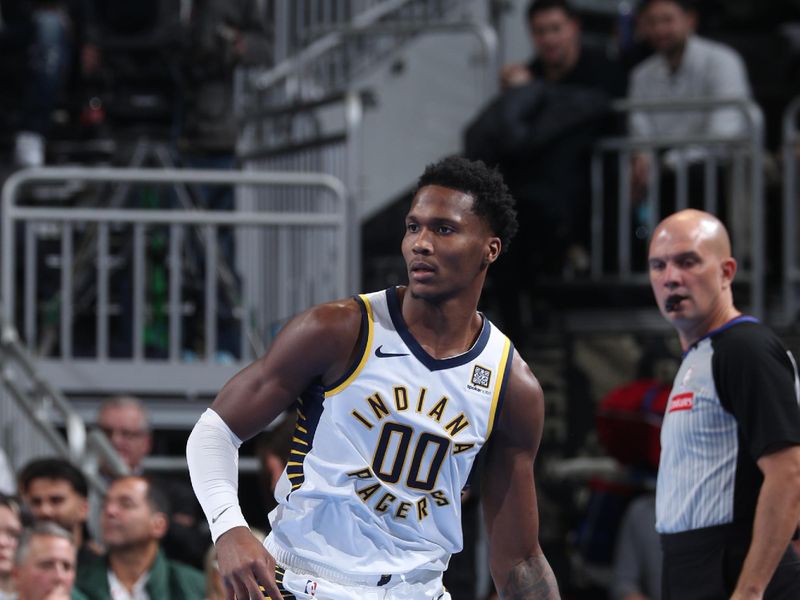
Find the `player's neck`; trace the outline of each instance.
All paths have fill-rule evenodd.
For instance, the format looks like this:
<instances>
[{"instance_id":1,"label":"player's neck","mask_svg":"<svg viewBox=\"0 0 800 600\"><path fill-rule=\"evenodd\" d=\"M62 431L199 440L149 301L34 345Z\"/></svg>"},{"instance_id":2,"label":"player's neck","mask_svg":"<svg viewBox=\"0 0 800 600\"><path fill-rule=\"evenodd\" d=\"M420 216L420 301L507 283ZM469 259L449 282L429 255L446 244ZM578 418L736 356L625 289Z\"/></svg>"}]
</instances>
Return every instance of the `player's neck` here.
<instances>
[{"instance_id":1,"label":"player's neck","mask_svg":"<svg viewBox=\"0 0 800 600\"><path fill-rule=\"evenodd\" d=\"M477 312L477 299L460 296L441 301L433 301L413 297L406 289L401 291L401 310L403 318L411 333L420 345L432 356L438 359L451 357L467 351L474 343L482 328L483 320Z\"/></svg>"}]
</instances>

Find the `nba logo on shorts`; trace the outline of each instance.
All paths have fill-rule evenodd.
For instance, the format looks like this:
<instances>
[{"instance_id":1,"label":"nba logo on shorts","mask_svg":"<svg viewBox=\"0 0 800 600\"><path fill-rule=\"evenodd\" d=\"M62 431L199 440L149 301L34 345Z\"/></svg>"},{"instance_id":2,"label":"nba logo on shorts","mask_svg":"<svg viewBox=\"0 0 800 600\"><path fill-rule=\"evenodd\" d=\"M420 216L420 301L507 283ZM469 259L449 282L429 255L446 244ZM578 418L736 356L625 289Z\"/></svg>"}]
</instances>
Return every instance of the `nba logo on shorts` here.
<instances>
[{"instance_id":1,"label":"nba logo on shorts","mask_svg":"<svg viewBox=\"0 0 800 600\"><path fill-rule=\"evenodd\" d=\"M311 580L307 580L307 582L305 586L305 593L313 597L315 597L317 588L317 584L315 581Z\"/></svg>"}]
</instances>

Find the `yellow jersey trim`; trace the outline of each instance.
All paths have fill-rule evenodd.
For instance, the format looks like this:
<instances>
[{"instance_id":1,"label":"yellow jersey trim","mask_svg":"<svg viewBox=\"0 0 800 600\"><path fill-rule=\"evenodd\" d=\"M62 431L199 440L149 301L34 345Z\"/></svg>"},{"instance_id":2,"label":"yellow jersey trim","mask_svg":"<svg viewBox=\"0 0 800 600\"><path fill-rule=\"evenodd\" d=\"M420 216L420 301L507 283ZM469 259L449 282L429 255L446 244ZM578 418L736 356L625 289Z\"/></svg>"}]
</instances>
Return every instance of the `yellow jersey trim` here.
<instances>
[{"instance_id":1,"label":"yellow jersey trim","mask_svg":"<svg viewBox=\"0 0 800 600\"><path fill-rule=\"evenodd\" d=\"M367 313L367 328L368 326L367 338L362 355L357 366L349 376L341 383L334 388L324 392L325 398L338 394L350 385L357 377L366 364L369 357L372 345L374 329L374 324L372 308L367 295L361 294L359 297L363 303Z\"/></svg>"},{"instance_id":2,"label":"yellow jersey trim","mask_svg":"<svg viewBox=\"0 0 800 600\"><path fill-rule=\"evenodd\" d=\"M498 402L503 385L505 381L506 370L506 366L510 356L511 345L510 340L506 337L504 344L502 355L498 368L498 372L500 375L495 383L489 415L488 427L486 436L487 440L491 434L494 425Z\"/></svg>"}]
</instances>

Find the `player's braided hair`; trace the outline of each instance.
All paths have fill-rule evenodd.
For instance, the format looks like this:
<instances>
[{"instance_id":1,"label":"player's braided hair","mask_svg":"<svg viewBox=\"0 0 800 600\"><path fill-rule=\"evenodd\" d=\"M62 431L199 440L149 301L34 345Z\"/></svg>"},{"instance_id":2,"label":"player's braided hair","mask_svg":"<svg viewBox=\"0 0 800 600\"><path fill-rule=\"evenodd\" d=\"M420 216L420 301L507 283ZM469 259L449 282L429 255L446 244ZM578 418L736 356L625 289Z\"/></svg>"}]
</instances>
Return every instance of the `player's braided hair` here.
<instances>
[{"instance_id":1,"label":"player's braided hair","mask_svg":"<svg viewBox=\"0 0 800 600\"><path fill-rule=\"evenodd\" d=\"M518 229L517 213L514 207L515 202L498 170L489 168L482 160L474 161L458 156L450 156L428 166L419 178L415 192L427 185L437 185L460 191L474 197L473 212L487 221L494 234L501 239L503 253L507 250Z\"/></svg>"}]
</instances>

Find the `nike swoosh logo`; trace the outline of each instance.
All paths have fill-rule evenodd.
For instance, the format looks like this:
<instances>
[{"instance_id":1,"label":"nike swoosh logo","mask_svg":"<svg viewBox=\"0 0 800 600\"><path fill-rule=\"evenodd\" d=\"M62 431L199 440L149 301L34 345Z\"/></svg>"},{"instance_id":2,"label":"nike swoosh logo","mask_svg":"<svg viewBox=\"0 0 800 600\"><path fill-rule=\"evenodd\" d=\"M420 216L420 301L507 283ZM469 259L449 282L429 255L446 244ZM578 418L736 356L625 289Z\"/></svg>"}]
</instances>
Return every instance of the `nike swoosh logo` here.
<instances>
[{"instance_id":1,"label":"nike swoosh logo","mask_svg":"<svg viewBox=\"0 0 800 600\"><path fill-rule=\"evenodd\" d=\"M220 513L215 516L217 517L212 517L212 524L215 524L218 519L231 507L229 506L225 508L220 512Z\"/></svg>"},{"instance_id":2,"label":"nike swoosh logo","mask_svg":"<svg viewBox=\"0 0 800 600\"><path fill-rule=\"evenodd\" d=\"M382 352L382 344L376 348L375 352L375 356L379 358L399 357L404 356L408 356L408 353L398 353Z\"/></svg>"}]
</instances>

